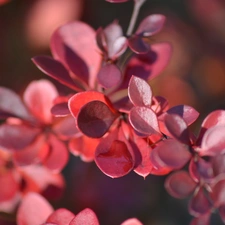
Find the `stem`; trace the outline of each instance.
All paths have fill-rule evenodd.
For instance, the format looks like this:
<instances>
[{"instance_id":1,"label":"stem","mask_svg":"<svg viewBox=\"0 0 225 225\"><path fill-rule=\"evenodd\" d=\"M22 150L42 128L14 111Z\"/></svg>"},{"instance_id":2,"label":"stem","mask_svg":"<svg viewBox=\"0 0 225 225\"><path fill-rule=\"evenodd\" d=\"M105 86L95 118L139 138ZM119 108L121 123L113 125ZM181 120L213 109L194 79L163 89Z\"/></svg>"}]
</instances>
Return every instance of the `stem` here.
<instances>
[{"instance_id":1,"label":"stem","mask_svg":"<svg viewBox=\"0 0 225 225\"><path fill-rule=\"evenodd\" d=\"M134 0L134 6L130 22L128 29L126 34L128 35L126 36L130 36L133 32L134 27L139 13L141 7L146 0Z\"/></svg>"}]
</instances>

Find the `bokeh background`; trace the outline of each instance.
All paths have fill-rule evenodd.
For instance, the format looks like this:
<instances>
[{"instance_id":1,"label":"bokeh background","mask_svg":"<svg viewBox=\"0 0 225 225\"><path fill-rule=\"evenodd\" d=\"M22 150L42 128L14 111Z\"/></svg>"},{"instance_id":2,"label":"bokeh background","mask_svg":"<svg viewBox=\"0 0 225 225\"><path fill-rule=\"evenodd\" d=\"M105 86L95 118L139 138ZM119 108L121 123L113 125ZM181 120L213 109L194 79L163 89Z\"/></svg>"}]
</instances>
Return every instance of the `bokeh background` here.
<instances>
[{"instance_id":1,"label":"bokeh background","mask_svg":"<svg viewBox=\"0 0 225 225\"><path fill-rule=\"evenodd\" d=\"M200 113L200 119L191 127L196 134L201 122L208 113L216 109L225 109L225 0L147 0L141 10L138 22L148 15L154 13L160 13L167 16L167 21L163 30L148 41L152 43L169 41L173 48L173 53L169 64L162 74L155 79L151 83L155 95L161 95L168 99L171 106L179 104L187 104L196 108ZM48 78L34 66L30 59L35 55L50 54L49 47L49 40L52 33L58 26L73 20L81 20L86 22L96 29L100 26L104 27L117 18L125 33L131 16L133 1L121 4L111 4L101 0L0 0L4 4L0 6L0 85L10 88L21 94L29 82L35 79ZM62 199L51 202L55 208L65 207L76 213L87 207L92 208L96 213L102 225L117 225L129 217L138 217L145 225L188 225L191 219L187 210L188 199L184 200L178 200L171 197L165 192L163 184L165 177L148 176L145 180L141 177L133 173L118 179L111 179L102 174L94 163L85 163L72 155L70 161L63 172L67 183L67 188ZM222 224L218 215L214 213L211 224L218 225ZM59 84L55 83L59 89L63 88ZM3 220L0 224L5 224Z\"/></svg>"}]
</instances>

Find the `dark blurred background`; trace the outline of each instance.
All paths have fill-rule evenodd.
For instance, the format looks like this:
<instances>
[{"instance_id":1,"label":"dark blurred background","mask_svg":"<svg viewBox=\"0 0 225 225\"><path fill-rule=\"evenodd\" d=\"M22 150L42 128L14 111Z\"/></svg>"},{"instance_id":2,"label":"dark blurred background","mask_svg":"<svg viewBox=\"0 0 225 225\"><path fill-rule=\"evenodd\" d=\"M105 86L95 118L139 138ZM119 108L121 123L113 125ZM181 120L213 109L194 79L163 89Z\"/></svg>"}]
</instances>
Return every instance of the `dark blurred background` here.
<instances>
[{"instance_id":1,"label":"dark blurred background","mask_svg":"<svg viewBox=\"0 0 225 225\"><path fill-rule=\"evenodd\" d=\"M171 106L179 104L187 104L196 108L201 115L196 125L192 126L193 131L197 133L201 122L206 115L214 109L225 109L225 0L147 0L140 12L138 22L148 15L154 13L160 13L167 16L167 21L163 31L151 38L150 43L161 42L165 41L170 42L173 48L173 53L169 64L162 74L155 79L151 83L155 95L161 95L167 98ZM49 37L56 27L72 20L81 20L86 22L96 29L100 26L104 27L117 18L125 33L131 16L133 1L121 4L111 4L101 0L11 0L0 6L0 85L11 88L20 94L30 81L47 77L34 66L30 60L34 55L49 54ZM76 213L86 207L92 208L97 214L101 224L106 225L116 225L130 217L138 217L145 225L188 225L191 219L187 210L188 200L175 200L165 192L163 184L165 177L148 176L145 180L134 173L119 179L112 179L107 177L92 163L85 163L71 155L70 162L64 171L68 185L63 199L57 202L53 202L54 207L65 207ZM217 214L214 214L211 224L218 225L222 224Z\"/></svg>"}]
</instances>

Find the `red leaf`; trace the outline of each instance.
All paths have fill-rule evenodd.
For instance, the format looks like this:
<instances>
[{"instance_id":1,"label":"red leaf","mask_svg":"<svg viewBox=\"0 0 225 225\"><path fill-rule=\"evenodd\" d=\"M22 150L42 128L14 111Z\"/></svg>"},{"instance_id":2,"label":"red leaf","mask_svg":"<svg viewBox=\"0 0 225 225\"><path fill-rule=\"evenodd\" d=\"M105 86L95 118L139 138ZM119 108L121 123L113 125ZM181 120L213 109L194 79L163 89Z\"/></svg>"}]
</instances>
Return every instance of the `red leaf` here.
<instances>
[{"instance_id":1,"label":"red leaf","mask_svg":"<svg viewBox=\"0 0 225 225\"><path fill-rule=\"evenodd\" d=\"M0 174L0 204L5 201L12 200L13 198L19 190L19 182L17 178L13 172L14 171L1 171ZM2 169L4 169L3 167Z\"/></svg>"},{"instance_id":2,"label":"red leaf","mask_svg":"<svg viewBox=\"0 0 225 225\"><path fill-rule=\"evenodd\" d=\"M194 182L186 171L178 171L168 176L165 182L165 187L169 194L174 197L177 198L184 198L188 196L193 192L196 187L196 183Z\"/></svg>"},{"instance_id":3,"label":"red leaf","mask_svg":"<svg viewBox=\"0 0 225 225\"><path fill-rule=\"evenodd\" d=\"M59 173L65 166L67 163L69 158L69 154L67 149L64 143L56 138L54 135L50 135L50 133L48 137L49 152L47 157L45 161L44 160L44 165L49 169L55 173Z\"/></svg>"},{"instance_id":4,"label":"red leaf","mask_svg":"<svg viewBox=\"0 0 225 225\"><path fill-rule=\"evenodd\" d=\"M132 170L134 166L134 162L131 154L127 146L124 141L119 140L118 135L118 130L116 129L100 142L96 149L95 156L95 161L100 170L108 176L115 178L121 177L127 174Z\"/></svg>"},{"instance_id":5,"label":"red leaf","mask_svg":"<svg viewBox=\"0 0 225 225\"><path fill-rule=\"evenodd\" d=\"M164 16L160 14L153 14L147 17L142 21L138 27L137 31L134 33L136 34L148 37L149 36L153 35L159 32L162 28L164 24L166 19L165 16Z\"/></svg>"},{"instance_id":6,"label":"red leaf","mask_svg":"<svg viewBox=\"0 0 225 225\"><path fill-rule=\"evenodd\" d=\"M205 214L196 218L195 218L191 221L190 225L209 225L210 223L210 218L211 214L210 213L206 213L208 214Z\"/></svg>"},{"instance_id":7,"label":"red leaf","mask_svg":"<svg viewBox=\"0 0 225 225\"><path fill-rule=\"evenodd\" d=\"M150 174L152 170L153 165L150 159L150 155L152 150L150 146L149 146L147 142L140 138L136 138L135 141L136 144L141 154L141 162L137 165L139 166L135 167L134 172L135 172L139 175L144 177L144 178Z\"/></svg>"},{"instance_id":8,"label":"red leaf","mask_svg":"<svg viewBox=\"0 0 225 225\"><path fill-rule=\"evenodd\" d=\"M108 64L102 67L101 68L98 74L98 80L99 84L103 86L105 88L111 88L116 86L120 83L122 78L122 74L119 68L114 64Z\"/></svg>"},{"instance_id":9,"label":"red leaf","mask_svg":"<svg viewBox=\"0 0 225 225\"><path fill-rule=\"evenodd\" d=\"M159 130L157 117L155 113L149 108L136 106L131 109L129 116L129 120L133 128L139 132L147 135L148 136L155 133L159 133L160 132Z\"/></svg>"},{"instance_id":10,"label":"red leaf","mask_svg":"<svg viewBox=\"0 0 225 225\"><path fill-rule=\"evenodd\" d=\"M70 152L76 156L80 156L83 161L88 162L93 161L94 159L95 152L96 148L100 141L100 139L96 139L90 138L86 136L82 135L81 137L74 138L70 140L69 145Z\"/></svg>"},{"instance_id":11,"label":"red leaf","mask_svg":"<svg viewBox=\"0 0 225 225\"><path fill-rule=\"evenodd\" d=\"M95 31L88 25L79 21L75 21L62 26L57 30L56 30L52 36L51 41L51 50L54 57L59 60L67 67L78 77L86 82L89 81L88 83L91 88L93 88L96 80L97 73L101 64L101 56L98 51L98 48L95 41Z\"/></svg>"},{"instance_id":12,"label":"red leaf","mask_svg":"<svg viewBox=\"0 0 225 225\"><path fill-rule=\"evenodd\" d=\"M212 205L205 193L203 188L200 188L196 194L193 197L190 201L189 204L189 213L194 216L197 217L201 216L207 213L209 213L212 208Z\"/></svg>"},{"instance_id":13,"label":"red leaf","mask_svg":"<svg viewBox=\"0 0 225 225\"><path fill-rule=\"evenodd\" d=\"M225 132L225 127L223 126L216 126L208 129L205 133L202 139L201 149L198 149L198 150L201 155L216 156L217 154L221 154L225 152L225 140L224 136Z\"/></svg>"},{"instance_id":14,"label":"red leaf","mask_svg":"<svg viewBox=\"0 0 225 225\"><path fill-rule=\"evenodd\" d=\"M79 85L75 84L69 73L65 67L60 62L56 60L51 57L47 56L37 56L32 58L33 63L44 73L55 79L61 83L69 87L74 90L81 90L81 86L80 88Z\"/></svg>"},{"instance_id":15,"label":"red leaf","mask_svg":"<svg viewBox=\"0 0 225 225\"><path fill-rule=\"evenodd\" d=\"M39 225L45 222L47 218L53 211L53 209L51 205L41 196L35 193L28 193L23 199L23 200L20 206L19 207L17 214L17 224L20 225Z\"/></svg>"},{"instance_id":16,"label":"red leaf","mask_svg":"<svg viewBox=\"0 0 225 225\"><path fill-rule=\"evenodd\" d=\"M68 224L71 225L99 225L99 223L98 219L96 215L91 209L87 208L83 210L76 215L76 217Z\"/></svg>"},{"instance_id":17,"label":"red leaf","mask_svg":"<svg viewBox=\"0 0 225 225\"><path fill-rule=\"evenodd\" d=\"M59 208L61 209L58 209L51 214L48 218L46 222L49 223L60 225L68 225L75 216L73 213L68 210L64 208Z\"/></svg>"},{"instance_id":18,"label":"red leaf","mask_svg":"<svg viewBox=\"0 0 225 225\"><path fill-rule=\"evenodd\" d=\"M108 106L104 103L100 101L93 101L84 105L80 110L77 119L77 125L81 132L90 137L95 138L99 138L103 136L109 129L111 125L114 121L116 119L117 115L112 112Z\"/></svg>"},{"instance_id":19,"label":"red leaf","mask_svg":"<svg viewBox=\"0 0 225 225\"><path fill-rule=\"evenodd\" d=\"M4 87L0 87L0 114L6 115L6 117L12 116L21 118L29 121L33 119L26 107L19 96L14 92L11 90Z\"/></svg>"},{"instance_id":20,"label":"red leaf","mask_svg":"<svg viewBox=\"0 0 225 225\"><path fill-rule=\"evenodd\" d=\"M165 124L167 129L172 136L179 141L183 143L188 145L190 144L190 140L188 128L186 123L179 115L175 114L169 114L165 115Z\"/></svg>"},{"instance_id":21,"label":"red leaf","mask_svg":"<svg viewBox=\"0 0 225 225\"><path fill-rule=\"evenodd\" d=\"M152 102L152 92L151 88L148 83L144 80L138 77L132 76L129 83L128 90L128 95L132 103L136 106L143 106L150 107Z\"/></svg>"},{"instance_id":22,"label":"red leaf","mask_svg":"<svg viewBox=\"0 0 225 225\"><path fill-rule=\"evenodd\" d=\"M81 108L86 104L92 101L96 101L94 100L100 101L104 103L110 107L113 112L112 104L111 106L111 104L107 97L102 93L95 91L84 91L86 92L81 92L74 95L69 99L68 104L69 109L72 115L76 118Z\"/></svg>"},{"instance_id":23,"label":"red leaf","mask_svg":"<svg viewBox=\"0 0 225 225\"><path fill-rule=\"evenodd\" d=\"M156 154L157 156L158 157L154 159L158 159L156 163L157 163L156 168L158 164L161 167L168 167L172 169L181 169L190 159L192 155L191 154L186 147L182 144L173 139L169 139L162 142L155 148L153 150L152 154Z\"/></svg>"}]
</instances>

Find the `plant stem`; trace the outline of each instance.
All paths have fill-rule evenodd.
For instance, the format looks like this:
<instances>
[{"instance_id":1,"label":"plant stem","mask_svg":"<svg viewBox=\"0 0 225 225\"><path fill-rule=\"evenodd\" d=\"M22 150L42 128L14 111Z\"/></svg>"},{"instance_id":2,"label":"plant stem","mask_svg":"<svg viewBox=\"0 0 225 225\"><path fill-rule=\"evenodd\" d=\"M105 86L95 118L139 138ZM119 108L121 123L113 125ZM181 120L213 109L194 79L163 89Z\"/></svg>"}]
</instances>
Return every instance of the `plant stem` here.
<instances>
[{"instance_id":1,"label":"plant stem","mask_svg":"<svg viewBox=\"0 0 225 225\"><path fill-rule=\"evenodd\" d=\"M144 3L147 0L134 0L134 6L130 22L129 27L128 27L126 35L129 36L133 33L133 31L138 15L141 7Z\"/></svg>"}]
</instances>

